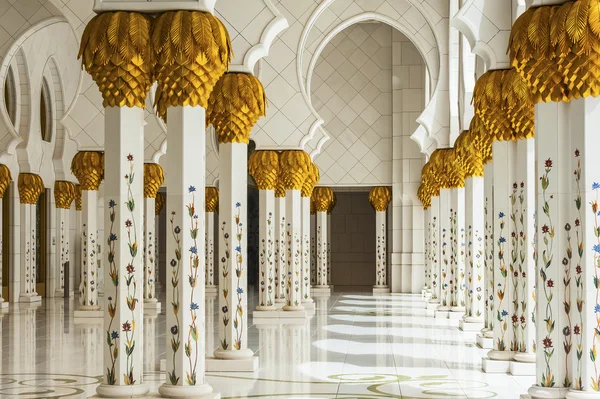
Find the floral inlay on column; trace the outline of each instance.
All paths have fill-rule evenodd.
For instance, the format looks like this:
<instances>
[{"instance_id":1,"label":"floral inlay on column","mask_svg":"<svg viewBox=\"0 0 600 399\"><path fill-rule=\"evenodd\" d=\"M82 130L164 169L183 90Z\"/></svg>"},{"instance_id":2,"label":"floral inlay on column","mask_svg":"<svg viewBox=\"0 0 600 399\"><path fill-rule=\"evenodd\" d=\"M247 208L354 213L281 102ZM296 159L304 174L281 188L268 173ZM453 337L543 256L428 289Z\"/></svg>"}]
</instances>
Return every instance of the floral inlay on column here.
<instances>
[{"instance_id":1,"label":"floral inlay on column","mask_svg":"<svg viewBox=\"0 0 600 399\"><path fill-rule=\"evenodd\" d=\"M512 223L511 240L511 254L509 270L512 287L512 295L513 311L511 317L512 333L513 339L511 343L510 350L515 352L519 351L520 344L519 335L520 326L519 311L519 295L520 291L519 286L519 270L522 270L521 261L521 251L519 245L520 243L518 235L520 228L518 220L522 217L521 203L517 204L518 186L514 181L512 192L510 198L511 210L510 219Z\"/></svg>"},{"instance_id":2,"label":"floral inlay on column","mask_svg":"<svg viewBox=\"0 0 600 399\"><path fill-rule=\"evenodd\" d=\"M582 273L582 269L584 252L584 238L581 223L583 217L582 212L582 202L581 179L582 172L580 156L580 151L576 148L574 155L576 162L576 166L574 170L574 178L576 185L575 211L574 230L576 241L577 254L575 272L576 298L577 320L573 326L573 335L575 335L576 351L576 367L574 379L574 388L578 390L583 390L582 368L583 366L583 337L584 319L583 310L585 299L585 284ZM598 289L597 278L594 281L597 290ZM597 268L595 267L596 272L597 274Z\"/></svg>"},{"instance_id":3,"label":"floral inlay on column","mask_svg":"<svg viewBox=\"0 0 600 399\"><path fill-rule=\"evenodd\" d=\"M155 308L159 305L156 296L156 264L159 262L155 258L155 237L156 233L155 218L155 204L158 191L163 184L165 179L163 169L158 163L144 163L144 219L143 223L144 239L144 247L143 268L144 282L143 297L147 308Z\"/></svg>"},{"instance_id":4,"label":"floral inlay on column","mask_svg":"<svg viewBox=\"0 0 600 399\"><path fill-rule=\"evenodd\" d=\"M550 364L550 359L554 353L552 334L555 327L555 323L552 306L552 302L554 295L554 280L547 278L549 270L552 266L555 230L550 213L550 202L554 196L547 194L550 184L550 175L553 163L550 158L544 161L545 171L544 175L540 178L541 182L542 197L544 203L542 208L545 215L541 229L541 235L543 243L542 257L542 261L539 265L539 272L546 304L545 311L544 327L546 331L546 336L543 340L543 349L546 367L544 372L541 377L541 382L543 387L553 387L555 384L555 379Z\"/></svg>"},{"instance_id":5,"label":"floral inlay on column","mask_svg":"<svg viewBox=\"0 0 600 399\"><path fill-rule=\"evenodd\" d=\"M392 193L390 187L373 187L369 194L369 201L376 213L376 235L375 239L377 247L376 250L376 269L375 288L387 288L388 284L387 279L387 226L386 211L388 206L392 199Z\"/></svg>"},{"instance_id":6,"label":"floral inlay on column","mask_svg":"<svg viewBox=\"0 0 600 399\"><path fill-rule=\"evenodd\" d=\"M506 268L506 261L504 255L504 251L506 239L503 235L504 231L505 223L504 219L505 215L502 211L498 215L500 223L499 237L497 241L497 255L499 262L500 273L504 280L497 284L498 288L496 294L499 300L496 319L501 325L501 335L498 339L496 346L498 351L504 351L508 347L505 341L505 335L508 328L508 323L507 318L509 315L505 309L502 309L502 304L505 296L508 272Z\"/></svg>"}]
</instances>

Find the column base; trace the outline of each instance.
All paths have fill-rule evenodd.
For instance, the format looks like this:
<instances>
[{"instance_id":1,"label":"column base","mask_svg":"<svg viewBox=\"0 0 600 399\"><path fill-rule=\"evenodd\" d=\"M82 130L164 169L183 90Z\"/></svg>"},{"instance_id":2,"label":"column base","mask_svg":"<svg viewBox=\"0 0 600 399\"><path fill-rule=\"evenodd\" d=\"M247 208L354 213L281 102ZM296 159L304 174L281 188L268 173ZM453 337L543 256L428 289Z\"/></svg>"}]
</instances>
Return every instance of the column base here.
<instances>
[{"instance_id":1,"label":"column base","mask_svg":"<svg viewBox=\"0 0 600 399\"><path fill-rule=\"evenodd\" d=\"M78 308L78 309L74 311L74 318L87 319L104 319L104 311L99 307L85 307L83 306Z\"/></svg>"},{"instance_id":2,"label":"column base","mask_svg":"<svg viewBox=\"0 0 600 399\"><path fill-rule=\"evenodd\" d=\"M310 310L314 310L315 308L315 304L311 298L308 299L310 300L304 300L302 301L302 305L305 309Z\"/></svg>"},{"instance_id":3,"label":"column base","mask_svg":"<svg viewBox=\"0 0 600 399\"><path fill-rule=\"evenodd\" d=\"M536 369L535 360L532 364L532 362L512 361L510 363L509 374L516 376L536 376ZM515 355L515 359L516 357L518 355ZM535 359L535 354L534 357Z\"/></svg>"},{"instance_id":4,"label":"column base","mask_svg":"<svg viewBox=\"0 0 600 399\"><path fill-rule=\"evenodd\" d=\"M132 385L110 385L102 383L96 389L97 394L92 397L103 398L131 398L144 397L148 394L149 390L148 386L144 384Z\"/></svg>"},{"instance_id":5,"label":"column base","mask_svg":"<svg viewBox=\"0 0 600 399\"><path fill-rule=\"evenodd\" d=\"M330 296L331 294L331 288L328 286L315 286L317 287L313 287L312 291L313 297L316 296Z\"/></svg>"},{"instance_id":6,"label":"column base","mask_svg":"<svg viewBox=\"0 0 600 399\"><path fill-rule=\"evenodd\" d=\"M288 311L280 309L274 309L276 310L264 311L254 311L252 315L253 317L253 321L261 319L302 319L306 318L310 316L310 312L304 309L296 311Z\"/></svg>"},{"instance_id":7,"label":"column base","mask_svg":"<svg viewBox=\"0 0 600 399\"><path fill-rule=\"evenodd\" d=\"M285 305L282 307L283 311L290 312L294 312L306 310L305 309L303 305Z\"/></svg>"},{"instance_id":8,"label":"column base","mask_svg":"<svg viewBox=\"0 0 600 399\"><path fill-rule=\"evenodd\" d=\"M482 349L492 349L493 347L493 339L491 338L486 337L482 334L477 334L476 339L476 344Z\"/></svg>"},{"instance_id":9,"label":"column base","mask_svg":"<svg viewBox=\"0 0 600 399\"><path fill-rule=\"evenodd\" d=\"M64 297L64 289L58 288L60 289L56 289L54 295L56 297Z\"/></svg>"},{"instance_id":10,"label":"column base","mask_svg":"<svg viewBox=\"0 0 600 399\"><path fill-rule=\"evenodd\" d=\"M448 310L440 310L439 308L435 310L435 314L434 316L435 318L448 319L450 314L450 311Z\"/></svg>"},{"instance_id":11,"label":"column base","mask_svg":"<svg viewBox=\"0 0 600 399\"><path fill-rule=\"evenodd\" d=\"M36 293L32 294L21 294L19 297L19 302L29 303L36 302L41 302L42 298L41 296L40 296Z\"/></svg>"},{"instance_id":12,"label":"column base","mask_svg":"<svg viewBox=\"0 0 600 399\"><path fill-rule=\"evenodd\" d=\"M536 362L536 354L534 353L527 353L519 352L514 354L514 359L516 362L523 363L531 363L535 364Z\"/></svg>"},{"instance_id":13,"label":"column base","mask_svg":"<svg viewBox=\"0 0 600 399\"><path fill-rule=\"evenodd\" d=\"M482 370L486 373L508 373L510 369L510 360L493 360L487 357L482 359Z\"/></svg>"},{"instance_id":14,"label":"column base","mask_svg":"<svg viewBox=\"0 0 600 399\"><path fill-rule=\"evenodd\" d=\"M461 331L472 332L480 331L483 327L484 326L484 322L467 322L467 321L463 319L464 320L459 320L459 328Z\"/></svg>"},{"instance_id":15,"label":"column base","mask_svg":"<svg viewBox=\"0 0 600 399\"><path fill-rule=\"evenodd\" d=\"M490 350L487 355L491 360L504 361L508 360L509 361L514 359L515 352L511 351Z\"/></svg>"},{"instance_id":16,"label":"column base","mask_svg":"<svg viewBox=\"0 0 600 399\"><path fill-rule=\"evenodd\" d=\"M388 295L390 294L390 290L388 286L373 286L373 295Z\"/></svg>"},{"instance_id":17,"label":"column base","mask_svg":"<svg viewBox=\"0 0 600 399\"><path fill-rule=\"evenodd\" d=\"M452 308L449 313L448 316L449 319L460 320L461 322L464 316L464 309L460 310L462 311L454 310L457 308Z\"/></svg>"},{"instance_id":18,"label":"column base","mask_svg":"<svg viewBox=\"0 0 600 399\"><path fill-rule=\"evenodd\" d=\"M233 358L225 359L213 357L208 357L205 359L206 371L209 372L253 372L259 369L259 358L256 356L249 356L251 357L239 358ZM248 351L252 353L249 349Z\"/></svg>"},{"instance_id":19,"label":"column base","mask_svg":"<svg viewBox=\"0 0 600 399\"><path fill-rule=\"evenodd\" d=\"M1 300L0 303L0 309L8 309L9 307L9 302L3 301L5 300Z\"/></svg>"},{"instance_id":20,"label":"column base","mask_svg":"<svg viewBox=\"0 0 600 399\"><path fill-rule=\"evenodd\" d=\"M276 298L275 301L276 304L282 304L282 306L286 304L287 302L285 298L283 299L280 298Z\"/></svg>"},{"instance_id":21,"label":"column base","mask_svg":"<svg viewBox=\"0 0 600 399\"><path fill-rule=\"evenodd\" d=\"M571 390L570 390L566 393L565 398L568 399L592 399L600 397L600 394L597 392L583 391Z\"/></svg>"},{"instance_id":22,"label":"column base","mask_svg":"<svg viewBox=\"0 0 600 399\"><path fill-rule=\"evenodd\" d=\"M488 330L484 332L483 336L486 338L493 339L493 330Z\"/></svg>"},{"instance_id":23,"label":"column base","mask_svg":"<svg viewBox=\"0 0 600 399\"><path fill-rule=\"evenodd\" d=\"M426 309L428 310L435 311L439 305L439 302L431 302L431 299L426 305Z\"/></svg>"},{"instance_id":24,"label":"column base","mask_svg":"<svg viewBox=\"0 0 600 399\"><path fill-rule=\"evenodd\" d=\"M211 286L205 286L205 293L208 294L217 294L218 292L218 286L213 285Z\"/></svg>"},{"instance_id":25,"label":"column base","mask_svg":"<svg viewBox=\"0 0 600 399\"><path fill-rule=\"evenodd\" d=\"M425 300L428 301L429 301L432 295L432 293L430 292L426 292L424 296Z\"/></svg>"},{"instance_id":26,"label":"column base","mask_svg":"<svg viewBox=\"0 0 600 399\"><path fill-rule=\"evenodd\" d=\"M154 298L152 299L144 300L144 314L148 313L150 314L154 314L158 311L159 313L161 309L161 302ZM145 312L148 310L150 312Z\"/></svg>"},{"instance_id":27,"label":"column base","mask_svg":"<svg viewBox=\"0 0 600 399\"><path fill-rule=\"evenodd\" d=\"M436 310L441 311L445 311L449 312L451 309L452 308L448 306L438 305L436 309Z\"/></svg>"},{"instance_id":28,"label":"column base","mask_svg":"<svg viewBox=\"0 0 600 399\"><path fill-rule=\"evenodd\" d=\"M212 392L213 390L211 386L207 384L198 385L194 386L176 386L168 384L162 384L158 389L159 394L163 397L174 398L190 398L213 399L220 399L221 395L217 393Z\"/></svg>"},{"instance_id":29,"label":"column base","mask_svg":"<svg viewBox=\"0 0 600 399\"><path fill-rule=\"evenodd\" d=\"M257 312L273 312L278 310L278 308L274 305L266 306L264 306L258 305L253 313L254 316L256 313Z\"/></svg>"},{"instance_id":30,"label":"column base","mask_svg":"<svg viewBox=\"0 0 600 399\"><path fill-rule=\"evenodd\" d=\"M562 399L566 398L566 397L569 392L569 388L552 388L540 387L536 385L529 388L528 393L531 399Z\"/></svg>"}]
</instances>

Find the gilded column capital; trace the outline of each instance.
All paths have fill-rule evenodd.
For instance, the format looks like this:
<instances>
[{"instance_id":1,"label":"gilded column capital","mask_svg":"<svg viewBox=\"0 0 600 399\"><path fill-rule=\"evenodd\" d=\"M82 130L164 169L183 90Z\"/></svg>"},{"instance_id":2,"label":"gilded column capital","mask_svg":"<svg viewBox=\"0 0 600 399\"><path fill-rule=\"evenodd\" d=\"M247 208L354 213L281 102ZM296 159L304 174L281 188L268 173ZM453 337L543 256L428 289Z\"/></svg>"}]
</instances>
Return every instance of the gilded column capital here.
<instances>
[{"instance_id":1,"label":"gilded column capital","mask_svg":"<svg viewBox=\"0 0 600 399\"><path fill-rule=\"evenodd\" d=\"M0 164L0 198L1 200L4 196L5 192L12 180L12 178L10 170L6 165L2 164Z\"/></svg>"},{"instance_id":2,"label":"gilded column capital","mask_svg":"<svg viewBox=\"0 0 600 399\"><path fill-rule=\"evenodd\" d=\"M328 187L315 187L312 194L311 199L311 205L314 206L315 212L328 212L333 202L333 190Z\"/></svg>"},{"instance_id":3,"label":"gilded column capital","mask_svg":"<svg viewBox=\"0 0 600 399\"><path fill-rule=\"evenodd\" d=\"M151 39L153 56L156 61L155 74L158 83L155 102L158 115L166 121L167 108L179 106L199 106L207 109L209 98L215 85L228 68L229 63L232 57L232 49L229 35L223 23L216 17L209 13L197 11L173 11L160 14L154 21L152 28Z\"/></svg>"},{"instance_id":4,"label":"gilded column capital","mask_svg":"<svg viewBox=\"0 0 600 399\"><path fill-rule=\"evenodd\" d=\"M81 185L77 184L75 184L75 199L76 211L82 211L82 190Z\"/></svg>"},{"instance_id":5,"label":"gilded column capital","mask_svg":"<svg viewBox=\"0 0 600 399\"><path fill-rule=\"evenodd\" d=\"M255 152L249 157L248 164L249 172L256 183L259 190L276 190L279 172L279 154L275 151L264 151L260 150Z\"/></svg>"},{"instance_id":6,"label":"gilded column capital","mask_svg":"<svg viewBox=\"0 0 600 399\"><path fill-rule=\"evenodd\" d=\"M316 207L311 194L310 209L310 215L315 215L317 211L316 212ZM314 193L314 190L313 191Z\"/></svg>"},{"instance_id":7,"label":"gilded column capital","mask_svg":"<svg viewBox=\"0 0 600 399\"><path fill-rule=\"evenodd\" d=\"M161 212L166 202L165 196L162 192L158 192L155 198L155 215L158 216Z\"/></svg>"},{"instance_id":8,"label":"gilded column capital","mask_svg":"<svg viewBox=\"0 0 600 399\"><path fill-rule=\"evenodd\" d=\"M327 211L328 215L331 215L334 209L337 204L337 198L335 194L336 193L332 191L332 200Z\"/></svg>"},{"instance_id":9,"label":"gilded column capital","mask_svg":"<svg viewBox=\"0 0 600 399\"><path fill-rule=\"evenodd\" d=\"M259 79L248 73L227 72L221 77L216 84L209 99L207 111L207 122L213 125L218 135L218 143L249 143L249 138L253 127L261 116L265 116L266 98L263 86Z\"/></svg>"},{"instance_id":10,"label":"gilded column capital","mask_svg":"<svg viewBox=\"0 0 600 399\"><path fill-rule=\"evenodd\" d=\"M424 184L421 184L418 189L417 192L417 198L419 199L423 206L424 210L427 210L431 205L431 196L428 191L427 188Z\"/></svg>"},{"instance_id":11,"label":"gilded column capital","mask_svg":"<svg viewBox=\"0 0 600 399\"><path fill-rule=\"evenodd\" d=\"M389 187L381 186L374 187L370 190L369 197L369 201L373 208L378 212L385 212L392 198L391 191Z\"/></svg>"},{"instance_id":12,"label":"gilded column capital","mask_svg":"<svg viewBox=\"0 0 600 399\"><path fill-rule=\"evenodd\" d=\"M20 173L18 177L18 188L20 200L20 204L36 204L40 196L44 190L44 184L42 179L39 175L28 173Z\"/></svg>"},{"instance_id":13,"label":"gilded column capital","mask_svg":"<svg viewBox=\"0 0 600 399\"><path fill-rule=\"evenodd\" d=\"M470 125L469 131L471 135L477 144L477 153L481 154L483 165L484 165L492 161L493 154L492 151L492 144L494 140L493 136L488 133L487 129L483 123L478 115L474 115Z\"/></svg>"},{"instance_id":14,"label":"gilded column capital","mask_svg":"<svg viewBox=\"0 0 600 399\"><path fill-rule=\"evenodd\" d=\"M301 190L309 172L312 162L309 155L305 151L299 150L288 150L282 152L279 157L279 165L280 175L279 175L285 190Z\"/></svg>"},{"instance_id":15,"label":"gilded column capital","mask_svg":"<svg viewBox=\"0 0 600 399\"><path fill-rule=\"evenodd\" d=\"M465 176L462 164L458 158L456 148L452 148L447 153L445 162L447 167L449 187L452 188L463 188L465 183Z\"/></svg>"},{"instance_id":16,"label":"gilded column capital","mask_svg":"<svg viewBox=\"0 0 600 399\"><path fill-rule=\"evenodd\" d=\"M304 182L302 188L301 192L301 196L304 197L310 198L315 187L318 183L320 179L320 173L318 167L313 163L311 163L307 177Z\"/></svg>"},{"instance_id":17,"label":"gilded column capital","mask_svg":"<svg viewBox=\"0 0 600 399\"><path fill-rule=\"evenodd\" d=\"M513 139L518 140L534 138L535 134L534 119L534 105L529 86L523 77L513 68L509 70L505 75L502 87L502 94L503 102L501 107L509 118Z\"/></svg>"},{"instance_id":18,"label":"gilded column capital","mask_svg":"<svg viewBox=\"0 0 600 399\"><path fill-rule=\"evenodd\" d=\"M133 12L119 11L115 12L105 12L94 17L86 26L83 33L78 56L82 61L82 65L96 83L103 97L103 107L134 107L145 108L145 101L153 81L152 74L154 62L150 42L151 18L144 14Z\"/></svg>"},{"instance_id":19,"label":"gilded column capital","mask_svg":"<svg viewBox=\"0 0 600 399\"><path fill-rule=\"evenodd\" d=\"M90 151L79 151L74 157L71 164L71 170L80 183L82 190L89 191L97 191L104 177L104 155L102 152Z\"/></svg>"},{"instance_id":20,"label":"gilded column capital","mask_svg":"<svg viewBox=\"0 0 600 399\"><path fill-rule=\"evenodd\" d=\"M485 73L476 81L473 94L473 103L476 114L480 116L481 120L488 130L493 135L494 140L503 141L509 141L514 139L511 128L510 119L503 106L503 84L508 70L492 70Z\"/></svg>"},{"instance_id":21,"label":"gilded column capital","mask_svg":"<svg viewBox=\"0 0 600 399\"><path fill-rule=\"evenodd\" d=\"M55 181L54 188L54 192L55 202L56 208L61 209L70 209L72 203L75 198L75 186L72 182L66 181Z\"/></svg>"},{"instance_id":22,"label":"gilded column capital","mask_svg":"<svg viewBox=\"0 0 600 399\"><path fill-rule=\"evenodd\" d=\"M219 200L219 192L218 188L214 187L205 187L205 212L214 212L218 210Z\"/></svg>"},{"instance_id":23,"label":"gilded column capital","mask_svg":"<svg viewBox=\"0 0 600 399\"><path fill-rule=\"evenodd\" d=\"M153 163L144 163L144 198L156 198L158 191L163 184L165 179L164 174L163 168L159 164Z\"/></svg>"}]
</instances>

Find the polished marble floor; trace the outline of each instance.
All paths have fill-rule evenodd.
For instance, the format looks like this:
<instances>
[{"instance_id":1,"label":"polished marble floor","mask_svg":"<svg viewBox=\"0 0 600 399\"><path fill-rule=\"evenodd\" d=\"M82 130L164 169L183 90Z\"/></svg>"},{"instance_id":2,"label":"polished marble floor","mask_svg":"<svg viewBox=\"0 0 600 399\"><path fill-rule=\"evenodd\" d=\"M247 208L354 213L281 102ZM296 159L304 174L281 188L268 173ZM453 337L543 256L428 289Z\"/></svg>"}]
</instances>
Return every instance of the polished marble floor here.
<instances>
[{"instance_id":1,"label":"polished marble floor","mask_svg":"<svg viewBox=\"0 0 600 399\"><path fill-rule=\"evenodd\" d=\"M311 318L298 324L253 324L249 329L249 346L260 357L260 369L254 373L208 373L207 380L223 398L309 398L313 399L354 398L517 398L532 385L535 377L515 377L503 374L486 374L481 371L481 357L487 352L474 345L475 334L461 332L452 321L425 317L425 301L419 296L374 297L362 294L337 294L326 298L315 298L317 310ZM0 321L2 342L0 378L0 398L84 398L94 393L103 371L101 348L103 340L102 324L76 324L72 315L74 300L48 299L41 306L13 305ZM146 381L154 393L166 375L158 370L165 351L165 319L163 315L145 317L144 368ZM209 299L207 303L207 347L214 347L217 340L216 322L217 302Z\"/></svg>"}]
</instances>

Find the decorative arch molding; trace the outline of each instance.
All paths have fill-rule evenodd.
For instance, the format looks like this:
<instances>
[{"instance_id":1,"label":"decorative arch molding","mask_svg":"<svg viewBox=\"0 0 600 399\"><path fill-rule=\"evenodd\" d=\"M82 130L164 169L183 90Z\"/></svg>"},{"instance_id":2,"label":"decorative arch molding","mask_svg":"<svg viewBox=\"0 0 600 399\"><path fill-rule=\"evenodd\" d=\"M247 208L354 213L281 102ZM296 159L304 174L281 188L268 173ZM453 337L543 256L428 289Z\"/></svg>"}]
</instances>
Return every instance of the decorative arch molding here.
<instances>
[{"instance_id":1,"label":"decorative arch molding","mask_svg":"<svg viewBox=\"0 0 600 399\"><path fill-rule=\"evenodd\" d=\"M63 16L55 16L46 19L32 26L21 34L8 49L0 63L0 83L6 79L10 67L17 68L19 77L18 83L21 95L19 97L20 119L13 125L4 105L0 107L0 137L10 137L10 141L3 145L0 161L18 166L16 172L47 173L45 177L54 177L55 158L59 156L64 157L61 162L70 164L71 155L77 150L77 143L69 137L69 126L65 118L72 109L81 89L82 72L79 63L73 55L77 53L78 40L72 27ZM41 137L38 116L41 88L45 80L48 84L51 99L53 127L51 142L44 142ZM66 38L61 46L56 46L52 38L59 36ZM63 151L66 144L72 151ZM0 102L5 101L2 94Z\"/></svg>"},{"instance_id":2,"label":"decorative arch molding","mask_svg":"<svg viewBox=\"0 0 600 399\"><path fill-rule=\"evenodd\" d=\"M290 26L287 20L277 8L273 4L271 0L263 0L264 3L274 16L274 17L268 24L263 31L259 42L250 48L245 54L240 65L235 62L229 66L231 71L236 72L254 73L256 64L262 59L268 56L270 51L271 46L276 38L285 30Z\"/></svg>"},{"instance_id":3,"label":"decorative arch molding","mask_svg":"<svg viewBox=\"0 0 600 399\"><path fill-rule=\"evenodd\" d=\"M510 67L509 60L506 50L512 24L512 1L466 0L464 4L457 13L451 20L451 26L460 31L468 40L473 53L481 57L484 61L488 69L506 69Z\"/></svg>"},{"instance_id":4,"label":"decorative arch molding","mask_svg":"<svg viewBox=\"0 0 600 399\"><path fill-rule=\"evenodd\" d=\"M384 23L401 32L413 43L422 56L429 71L433 93L432 97L425 110L417 122L423 125L429 135L448 135L450 130L442 128L449 125L449 109L439 102L440 91L447 92L447 89L441 91L440 86L445 86L446 78L440 73L441 58L445 56L439 45L440 39L440 27L432 19L430 13L425 12L422 3L414 0L406 1L418 11L427 23L418 31L410 25L404 16L406 12L395 19L377 12L364 12L348 18L329 30L319 44L314 53L310 53L307 47L308 38L319 18L335 0L326 0L318 6L309 19L302 33L298 46L296 72L302 96L314 120L311 124L309 131L298 144L300 148L307 149L309 143L319 136L320 138L311 153L313 159L319 155L329 136L323 127L324 121L315 110L312 104L310 89L311 81L315 66L321 53L327 44L341 31L354 24L369 20L374 20ZM308 52L310 59L305 72L305 57ZM448 138L440 137L437 141L446 142ZM420 31L424 29L427 34ZM426 38L431 38L429 42Z\"/></svg>"}]
</instances>

